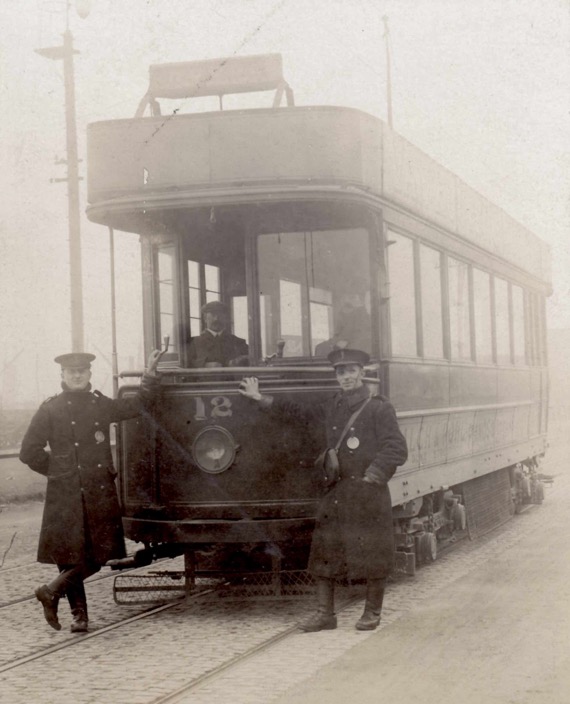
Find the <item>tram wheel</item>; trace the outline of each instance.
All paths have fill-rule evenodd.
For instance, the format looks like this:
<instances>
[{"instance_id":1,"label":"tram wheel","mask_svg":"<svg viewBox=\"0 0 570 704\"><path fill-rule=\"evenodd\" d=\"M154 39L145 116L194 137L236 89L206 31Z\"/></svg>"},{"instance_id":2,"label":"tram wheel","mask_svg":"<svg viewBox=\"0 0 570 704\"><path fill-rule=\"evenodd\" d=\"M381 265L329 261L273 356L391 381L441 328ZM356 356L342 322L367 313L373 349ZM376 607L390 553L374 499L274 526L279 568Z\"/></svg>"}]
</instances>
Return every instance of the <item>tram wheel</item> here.
<instances>
[{"instance_id":1,"label":"tram wheel","mask_svg":"<svg viewBox=\"0 0 570 704\"><path fill-rule=\"evenodd\" d=\"M464 505L460 504L456 504L453 509L451 516L455 530L462 531L466 529L466 510Z\"/></svg>"},{"instance_id":2,"label":"tram wheel","mask_svg":"<svg viewBox=\"0 0 570 704\"><path fill-rule=\"evenodd\" d=\"M419 555L421 563L437 560L437 539L435 534L431 532L426 532L421 535L419 539Z\"/></svg>"}]
</instances>

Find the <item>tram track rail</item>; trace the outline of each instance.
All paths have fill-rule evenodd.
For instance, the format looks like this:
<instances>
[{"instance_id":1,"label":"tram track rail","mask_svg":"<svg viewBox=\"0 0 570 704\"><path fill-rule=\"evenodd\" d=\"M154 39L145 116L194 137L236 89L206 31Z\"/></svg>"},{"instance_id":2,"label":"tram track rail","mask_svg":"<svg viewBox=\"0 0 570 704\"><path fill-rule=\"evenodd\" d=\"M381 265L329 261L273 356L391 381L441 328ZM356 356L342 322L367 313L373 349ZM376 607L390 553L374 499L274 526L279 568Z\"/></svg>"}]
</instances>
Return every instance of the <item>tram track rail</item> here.
<instances>
[{"instance_id":1,"label":"tram track rail","mask_svg":"<svg viewBox=\"0 0 570 704\"><path fill-rule=\"evenodd\" d=\"M70 676L67 692L77 691L72 683L73 662L88 668L85 681L109 668L98 687L105 687L109 703L128 701L124 681L115 695L110 692L124 676L138 688L148 685L143 697L140 688L137 700L149 704L181 704L196 700L200 704L208 699L211 691L220 691L238 681L249 687L246 673L256 669L259 662L278 662L285 652L288 658L294 658L300 642L295 640L298 624L313 608L313 596L293 600L288 607L282 599L271 600L277 608L266 607L263 598L242 599L232 593L232 586L221 584L183 598L155 605L113 623L109 623L88 634L67 636L56 644L49 629L42 648L2 663L0 673L5 687L15 687L29 671L36 678L53 671L54 663L66 663ZM388 625L417 602L443 590L449 578L454 580L464 571L470 571L502 545L521 538L516 518L478 540L459 540L437 552L438 559L420 568L416 579L398 575L390 583L383 624ZM332 650L346 640L346 647L362 637L350 624L358 617L364 589L358 588L343 594L340 588L337 612L346 612L339 620L339 633L323 643ZM528 531L540 507L530 506L524 513L522 527ZM118 657L122 664L120 671L111 665ZM315 661L329 657L325 651ZM285 671L278 676L285 680ZM19 694L14 701L20 704Z\"/></svg>"}]
</instances>

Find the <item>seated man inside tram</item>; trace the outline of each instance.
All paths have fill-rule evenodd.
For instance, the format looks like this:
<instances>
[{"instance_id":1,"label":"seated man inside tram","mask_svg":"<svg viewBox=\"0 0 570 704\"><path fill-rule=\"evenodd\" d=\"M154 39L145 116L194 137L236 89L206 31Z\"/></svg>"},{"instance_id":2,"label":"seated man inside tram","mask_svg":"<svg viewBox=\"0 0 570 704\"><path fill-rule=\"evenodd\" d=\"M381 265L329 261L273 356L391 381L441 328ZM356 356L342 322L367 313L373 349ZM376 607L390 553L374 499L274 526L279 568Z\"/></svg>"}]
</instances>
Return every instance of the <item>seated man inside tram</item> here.
<instances>
[{"instance_id":1,"label":"seated man inside tram","mask_svg":"<svg viewBox=\"0 0 570 704\"><path fill-rule=\"evenodd\" d=\"M326 357L335 349L349 348L370 351L371 339L370 316L365 306L364 298L361 294L353 292L346 292L341 294L338 308L335 312L337 321L333 335L328 339L316 345L314 353L316 357Z\"/></svg>"},{"instance_id":2,"label":"seated man inside tram","mask_svg":"<svg viewBox=\"0 0 570 704\"><path fill-rule=\"evenodd\" d=\"M226 305L219 301L210 301L203 306L201 310L204 326L203 332L198 336L192 339L189 346L188 357L190 366L194 368L236 366L247 366L249 362L248 357L249 349L245 340L234 335L229 330L229 311Z\"/></svg>"}]
</instances>

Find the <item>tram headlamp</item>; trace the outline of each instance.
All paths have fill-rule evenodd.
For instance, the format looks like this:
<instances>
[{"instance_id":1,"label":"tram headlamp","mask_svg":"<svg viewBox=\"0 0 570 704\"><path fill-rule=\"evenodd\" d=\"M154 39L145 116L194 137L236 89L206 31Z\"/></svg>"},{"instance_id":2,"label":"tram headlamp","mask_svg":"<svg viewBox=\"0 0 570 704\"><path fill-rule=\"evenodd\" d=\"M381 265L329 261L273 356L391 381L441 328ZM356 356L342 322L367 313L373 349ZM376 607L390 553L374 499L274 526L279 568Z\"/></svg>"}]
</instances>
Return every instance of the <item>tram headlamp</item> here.
<instances>
[{"instance_id":1,"label":"tram headlamp","mask_svg":"<svg viewBox=\"0 0 570 704\"><path fill-rule=\"evenodd\" d=\"M237 446L232 435L224 428L217 426L211 426L201 429L194 440L192 447L192 454L194 461L202 471L214 474L221 473L230 467L234 461L236 454Z\"/></svg>"}]
</instances>

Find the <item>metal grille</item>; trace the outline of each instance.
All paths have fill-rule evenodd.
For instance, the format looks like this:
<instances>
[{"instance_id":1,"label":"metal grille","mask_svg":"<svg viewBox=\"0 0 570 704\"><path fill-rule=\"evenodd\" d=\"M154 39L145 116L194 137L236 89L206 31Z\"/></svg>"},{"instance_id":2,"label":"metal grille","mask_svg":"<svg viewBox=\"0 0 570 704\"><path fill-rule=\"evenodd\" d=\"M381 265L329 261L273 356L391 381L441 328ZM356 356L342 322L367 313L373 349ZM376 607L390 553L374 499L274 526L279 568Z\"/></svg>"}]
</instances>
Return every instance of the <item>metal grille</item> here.
<instances>
[{"instance_id":1,"label":"metal grille","mask_svg":"<svg viewBox=\"0 0 570 704\"><path fill-rule=\"evenodd\" d=\"M315 586L314 580L306 571L296 570L294 571L248 573L234 576L227 576L227 582L218 592L219 598L228 599L232 598L241 599L247 598L266 599L304 597L313 593Z\"/></svg>"},{"instance_id":2,"label":"metal grille","mask_svg":"<svg viewBox=\"0 0 570 704\"><path fill-rule=\"evenodd\" d=\"M467 526L470 539L474 539L486 533L510 519L514 512L513 503L511 493L510 477L508 467L475 479L463 485L463 493L467 516Z\"/></svg>"},{"instance_id":3,"label":"metal grille","mask_svg":"<svg viewBox=\"0 0 570 704\"><path fill-rule=\"evenodd\" d=\"M265 599L304 597L314 592L314 579L305 571L295 571L224 574L219 573L208 578L196 577L194 584L185 581L185 573L181 571L164 571L138 575L123 574L115 577L113 589L114 601L121 605L148 603L162 603L192 595L196 595L203 591L215 589L218 597L225 600L250 598Z\"/></svg>"},{"instance_id":4,"label":"metal grille","mask_svg":"<svg viewBox=\"0 0 570 704\"><path fill-rule=\"evenodd\" d=\"M121 605L147 603L162 603L183 598L191 594L194 595L200 592L217 587L220 583L220 579L214 580L204 579L196 581L194 585L185 582L184 572L168 571L154 572L143 575L135 575L125 574L115 577L113 587L113 594L115 602Z\"/></svg>"}]
</instances>

